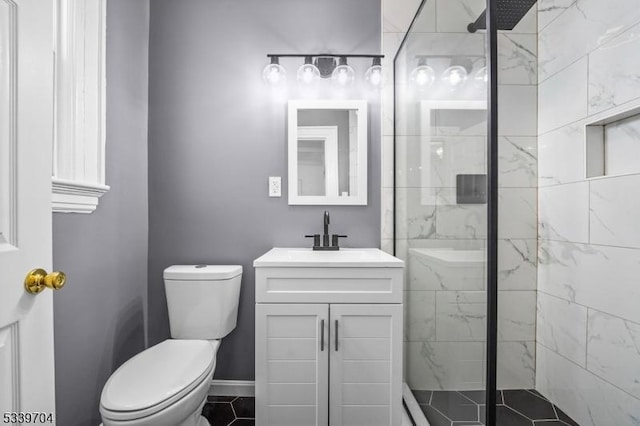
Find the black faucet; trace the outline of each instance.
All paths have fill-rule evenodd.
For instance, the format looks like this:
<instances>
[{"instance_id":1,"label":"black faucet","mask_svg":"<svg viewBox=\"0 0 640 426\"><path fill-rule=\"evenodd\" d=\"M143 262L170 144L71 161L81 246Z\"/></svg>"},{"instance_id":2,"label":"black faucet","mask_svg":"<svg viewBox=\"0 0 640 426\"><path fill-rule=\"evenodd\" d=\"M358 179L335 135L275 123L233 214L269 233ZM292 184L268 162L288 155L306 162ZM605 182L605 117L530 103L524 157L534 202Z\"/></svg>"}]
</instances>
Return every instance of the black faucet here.
<instances>
[{"instance_id":1,"label":"black faucet","mask_svg":"<svg viewBox=\"0 0 640 426\"><path fill-rule=\"evenodd\" d=\"M345 238L348 236L344 235L333 234L331 239L331 243L330 245L329 232L330 216L328 211L324 212L323 226L322 245L320 245L320 234L306 235L304 237L310 238L314 238L313 250L334 251L339 250L339 238Z\"/></svg>"},{"instance_id":2,"label":"black faucet","mask_svg":"<svg viewBox=\"0 0 640 426\"><path fill-rule=\"evenodd\" d=\"M324 225L323 242L323 246L325 247L329 246L329 229L330 219L329 212L325 210L324 215Z\"/></svg>"}]
</instances>

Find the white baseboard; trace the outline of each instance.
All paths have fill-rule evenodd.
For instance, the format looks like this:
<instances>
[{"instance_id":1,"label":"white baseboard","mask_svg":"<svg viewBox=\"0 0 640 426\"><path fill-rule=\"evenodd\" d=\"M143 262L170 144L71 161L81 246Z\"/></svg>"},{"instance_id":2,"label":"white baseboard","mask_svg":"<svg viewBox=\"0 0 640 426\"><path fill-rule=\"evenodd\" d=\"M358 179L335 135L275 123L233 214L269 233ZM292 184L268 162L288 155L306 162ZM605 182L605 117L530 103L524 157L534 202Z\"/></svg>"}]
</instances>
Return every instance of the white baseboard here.
<instances>
[{"instance_id":1,"label":"white baseboard","mask_svg":"<svg viewBox=\"0 0 640 426\"><path fill-rule=\"evenodd\" d=\"M255 396L255 381L229 380L214 380L211 381L208 395L217 396L236 396L251 397Z\"/></svg>"}]
</instances>

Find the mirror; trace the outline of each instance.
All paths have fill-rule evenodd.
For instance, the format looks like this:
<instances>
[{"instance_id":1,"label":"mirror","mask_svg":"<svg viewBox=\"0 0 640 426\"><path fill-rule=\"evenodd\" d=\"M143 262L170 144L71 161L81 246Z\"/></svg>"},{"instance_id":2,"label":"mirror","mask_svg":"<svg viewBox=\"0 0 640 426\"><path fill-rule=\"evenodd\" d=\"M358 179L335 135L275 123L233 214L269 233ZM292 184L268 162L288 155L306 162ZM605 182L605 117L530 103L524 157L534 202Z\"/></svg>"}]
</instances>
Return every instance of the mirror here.
<instances>
[{"instance_id":1,"label":"mirror","mask_svg":"<svg viewBox=\"0 0 640 426\"><path fill-rule=\"evenodd\" d=\"M297 100L288 102L288 167L289 205L367 205L367 103L363 100Z\"/></svg>"}]
</instances>

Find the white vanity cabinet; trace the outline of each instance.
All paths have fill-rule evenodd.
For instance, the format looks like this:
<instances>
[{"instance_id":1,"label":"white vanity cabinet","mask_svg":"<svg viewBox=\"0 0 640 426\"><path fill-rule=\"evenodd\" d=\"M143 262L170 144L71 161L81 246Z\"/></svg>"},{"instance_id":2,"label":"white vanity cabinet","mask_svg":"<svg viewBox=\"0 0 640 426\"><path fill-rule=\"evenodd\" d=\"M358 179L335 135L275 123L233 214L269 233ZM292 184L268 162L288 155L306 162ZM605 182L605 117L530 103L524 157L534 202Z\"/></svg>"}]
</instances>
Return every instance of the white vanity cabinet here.
<instances>
[{"instance_id":1,"label":"white vanity cabinet","mask_svg":"<svg viewBox=\"0 0 640 426\"><path fill-rule=\"evenodd\" d=\"M256 425L261 426L397 426L401 424L402 400L402 290L403 262L376 249L359 249L359 262L340 261L357 254L355 250L344 250L343 254L311 253L289 256L288 264L278 263L275 255L291 249L274 249L254 262L256 269Z\"/></svg>"},{"instance_id":2,"label":"white vanity cabinet","mask_svg":"<svg viewBox=\"0 0 640 426\"><path fill-rule=\"evenodd\" d=\"M306 304L256 304L256 425L271 425L275 426L328 425L329 367L328 329L329 315L329 305ZM324 332L324 348L322 341Z\"/></svg>"}]
</instances>

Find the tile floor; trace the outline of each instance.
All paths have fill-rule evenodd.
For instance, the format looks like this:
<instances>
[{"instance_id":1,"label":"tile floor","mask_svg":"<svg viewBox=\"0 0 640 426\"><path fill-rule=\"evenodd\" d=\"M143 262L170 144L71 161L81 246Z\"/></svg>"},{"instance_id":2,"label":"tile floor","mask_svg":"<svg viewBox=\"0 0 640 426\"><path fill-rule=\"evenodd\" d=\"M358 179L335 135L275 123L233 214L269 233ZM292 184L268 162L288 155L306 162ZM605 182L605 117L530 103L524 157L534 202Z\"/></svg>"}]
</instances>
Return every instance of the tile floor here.
<instances>
[{"instance_id":1,"label":"tile floor","mask_svg":"<svg viewBox=\"0 0 640 426\"><path fill-rule=\"evenodd\" d=\"M206 404L203 409L203 416L207 418L211 426L255 426L255 399L251 397L221 396L209 396Z\"/></svg>"},{"instance_id":2,"label":"tile floor","mask_svg":"<svg viewBox=\"0 0 640 426\"><path fill-rule=\"evenodd\" d=\"M484 391L413 391L417 401L432 426L479 426L484 425L485 415L485 398ZM497 426L580 426L535 390L505 390L498 391ZM212 426L255 426L255 399L251 397L219 396L209 396L208 401L203 410L203 414L209 421Z\"/></svg>"},{"instance_id":3,"label":"tile floor","mask_svg":"<svg viewBox=\"0 0 640 426\"><path fill-rule=\"evenodd\" d=\"M413 391L417 401L424 412L431 426L476 426L484 425L485 419L485 391ZM579 426L578 424L535 390L506 390L497 392L497 426Z\"/></svg>"},{"instance_id":4,"label":"tile floor","mask_svg":"<svg viewBox=\"0 0 640 426\"><path fill-rule=\"evenodd\" d=\"M255 402L254 398L226 396L209 396L208 400L203 409L203 414L212 426L226 426L230 425L239 426L255 425ZM402 426L412 426L412 422L404 411Z\"/></svg>"}]
</instances>

